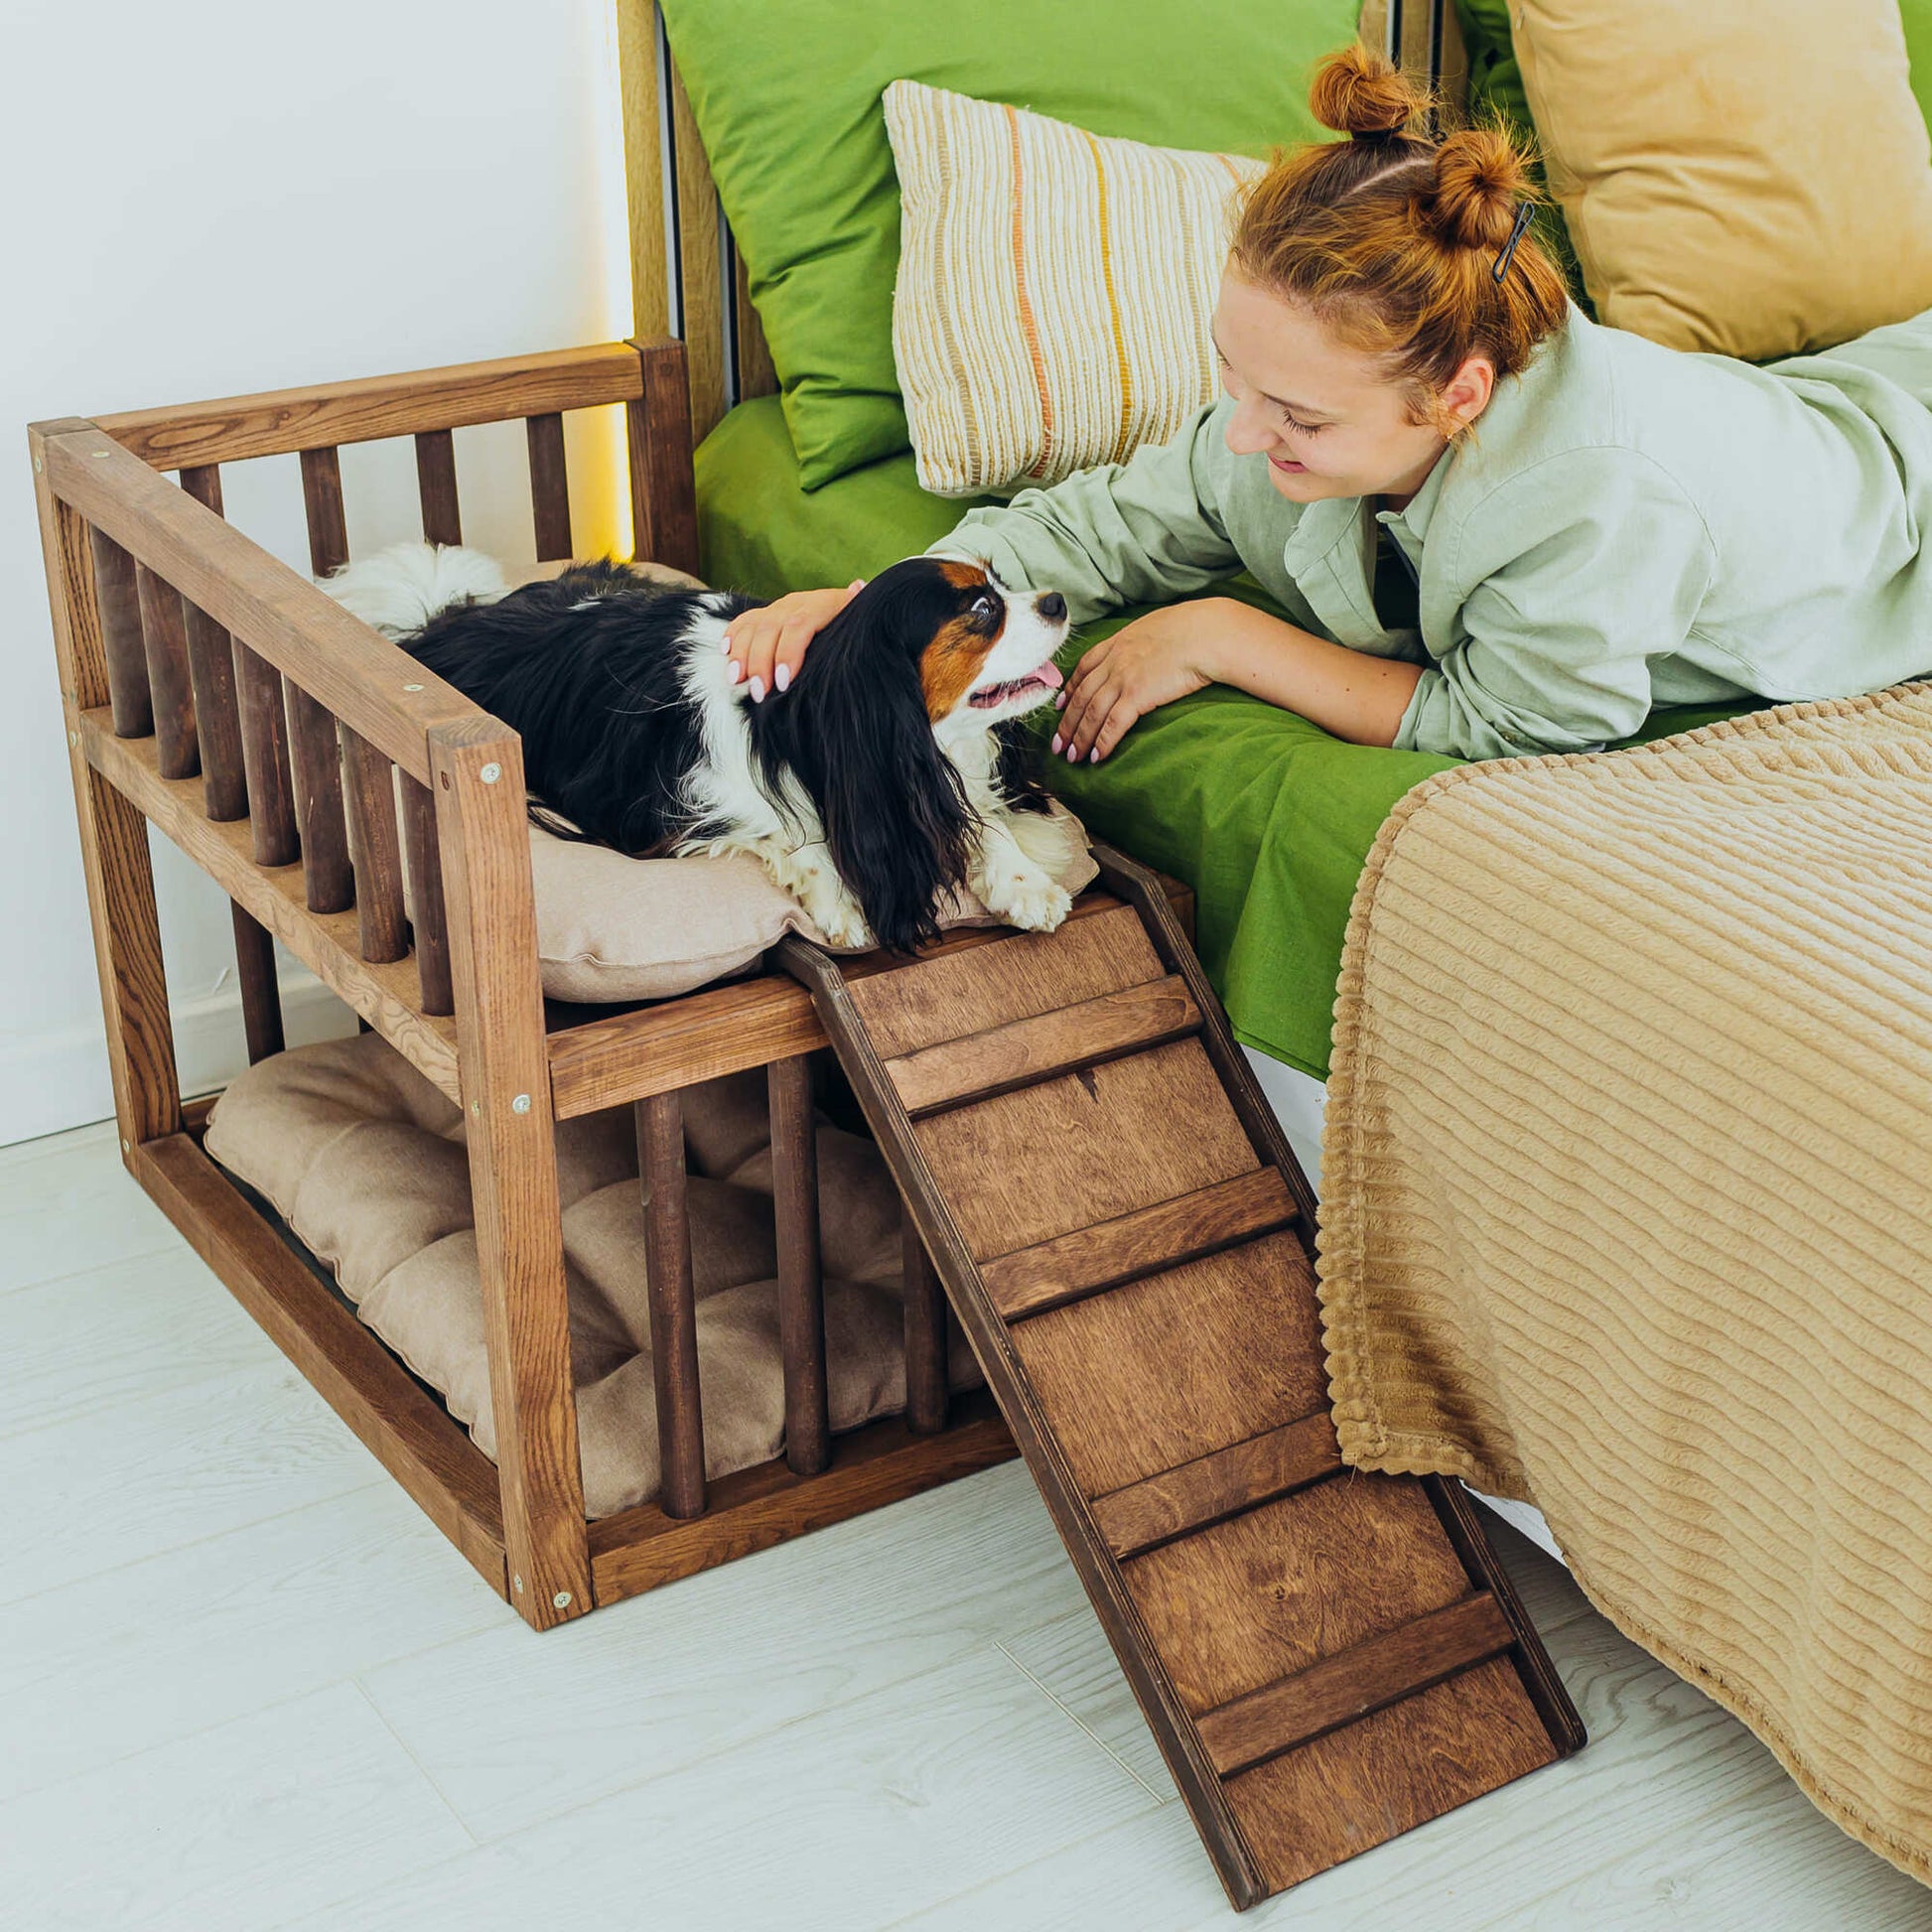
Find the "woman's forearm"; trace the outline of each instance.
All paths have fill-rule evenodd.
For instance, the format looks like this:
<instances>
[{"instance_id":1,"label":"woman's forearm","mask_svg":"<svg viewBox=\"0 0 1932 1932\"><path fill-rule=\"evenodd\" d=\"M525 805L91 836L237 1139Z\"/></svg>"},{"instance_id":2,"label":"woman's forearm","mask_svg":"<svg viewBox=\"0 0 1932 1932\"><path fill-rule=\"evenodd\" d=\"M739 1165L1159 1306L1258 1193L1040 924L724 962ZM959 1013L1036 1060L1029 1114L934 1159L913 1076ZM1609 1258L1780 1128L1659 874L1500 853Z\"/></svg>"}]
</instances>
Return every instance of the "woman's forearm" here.
<instances>
[{"instance_id":1,"label":"woman's forearm","mask_svg":"<svg viewBox=\"0 0 1932 1932\"><path fill-rule=\"evenodd\" d=\"M1334 736L1359 745L1391 746L1422 675L1422 667L1404 660L1383 658L1339 645L1232 599L1218 599L1201 644L1198 667L1205 676L1304 716Z\"/></svg>"}]
</instances>

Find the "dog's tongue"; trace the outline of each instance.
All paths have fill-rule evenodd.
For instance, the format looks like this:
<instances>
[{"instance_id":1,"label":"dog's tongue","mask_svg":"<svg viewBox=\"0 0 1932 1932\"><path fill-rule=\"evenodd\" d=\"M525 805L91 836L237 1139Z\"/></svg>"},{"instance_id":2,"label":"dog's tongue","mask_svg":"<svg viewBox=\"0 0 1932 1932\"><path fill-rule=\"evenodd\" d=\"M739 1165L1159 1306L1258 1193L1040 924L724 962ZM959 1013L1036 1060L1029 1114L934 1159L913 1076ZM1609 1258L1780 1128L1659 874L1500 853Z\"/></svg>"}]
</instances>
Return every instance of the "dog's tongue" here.
<instances>
[{"instance_id":1,"label":"dog's tongue","mask_svg":"<svg viewBox=\"0 0 1932 1932\"><path fill-rule=\"evenodd\" d=\"M1056 664L1049 660L1033 675L1051 689L1058 689L1064 682L1062 674Z\"/></svg>"}]
</instances>

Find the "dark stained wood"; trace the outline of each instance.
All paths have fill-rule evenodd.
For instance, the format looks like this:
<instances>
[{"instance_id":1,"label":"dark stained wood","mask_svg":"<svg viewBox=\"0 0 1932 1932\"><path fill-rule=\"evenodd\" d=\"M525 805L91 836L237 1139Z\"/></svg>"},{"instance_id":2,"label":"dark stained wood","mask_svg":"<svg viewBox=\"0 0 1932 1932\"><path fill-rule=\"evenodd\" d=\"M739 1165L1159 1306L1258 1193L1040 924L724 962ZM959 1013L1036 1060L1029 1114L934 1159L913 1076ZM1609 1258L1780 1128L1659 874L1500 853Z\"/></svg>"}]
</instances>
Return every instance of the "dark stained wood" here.
<instances>
[{"instance_id":1,"label":"dark stained wood","mask_svg":"<svg viewBox=\"0 0 1932 1932\"><path fill-rule=\"evenodd\" d=\"M354 914L318 915L309 911L302 866L263 869L255 863L246 826L207 820L195 782L162 780L156 768L154 739L123 741L113 735L105 707L78 715L79 751L109 788L146 818L278 939L446 1095L460 1101L455 1025L447 1018L424 1015L417 999L417 975L409 963L373 964L360 960Z\"/></svg>"},{"instance_id":2,"label":"dark stained wood","mask_svg":"<svg viewBox=\"0 0 1932 1932\"><path fill-rule=\"evenodd\" d=\"M112 735L107 655L96 598L93 545L85 518L56 495L54 448L75 425L58 422L30 427L29 440L76 813L105 1026L106 1043L123 1159L128 1161L141 1143L180 1130L181 1104L146 824L140 813L90 766L85 721L90 711L115 749L154 751L152 738L123 741Z\"/></svg>"},{"instance_id":3,"label":"dark stained wood","mask_svg":"<svg viewBox=\"0 0 1932 1932\"><path fill-rule=\"evenodd\" d=\"M234 645L226 629L185 597L183 604L208 818L220 821L242 819L250 811L236 683ZM183 471L180 481L185 492L218 516L223 512L218 468L207 467Z\"/></svg>"},{"instance_id":4,"label":"dark stained wood","mask_svg":"<svg viewBox=\"0 0 1932 1932\"><path fill-rule=\"evenodd\" d=\"M495 1470L463 1431L337 1297L322 1286L193 1140L179 1132L142 1146L133 1165L136 1177L261 1327L498 1593L507 1594Z\"/></svg>"},{"instance_id":5,"label":"dark stained wood","mask_svg":"<svg viewBox=\"0 0 1932 1932\"><path fill-rule=\"evenodd\" d=\"M641 367L641 394L627 409L627 435L636 556L695 574L698 568L698 544L692 457L691 406L683 345L668 338L636 344Z\"/></svg>"},{"instance_id":6,"label":"dark stained wood","mask_svg":"<svg viewBox=\"0 0 1932 1932\"><path fill-rule=\"evenodd\" d=\"M353 903L354 886L345 811L337 721L313 698L290 681L284 680L290 735L291 772L310 910L322 913L342 912Z\"/></svg>"},{"instance_id":7,"label":"dark stained wood","mask_svg":"<svg viewBox=\"0 0 1932 1932\"><path fill-rule=\"evenodd\" d=\"M820 1238L816 1130L809 1057L793 1056L771 1062L767 1072L777 1263L777 1291L785 1405L786 1460L798 1475L816 1474L830 1465L831 1442Z\"/></svg>"},{"instance_id":8,"label":"dark stained wood","mask_svg":"<svg viewBox=\"0 0 1932 1932\"><path fill-rule=\"evenodd\" d=\"M307 521L308 540L313 572L319 578L328 576L348 562L348 552L339 452L334 446L304 450L299 457Z\"/></svg>"},{"instance_id":9,"label":"dark stained wood","mask_svg":"<svg viewBox=\"0 0 1932 1932\"><path fill-rule=\"evenodd\" d=\"M236 638L233 645L242 752L255 862L277 868L295 862L301 852L291 764L287 706L282 675Z\"/></svg>"},{"instance_id":10,"label":"dark stained wood","mask_svg":"<svg viewBox=\"0 0 1932 1932\"><path fill-rule=\"evenodd\" d=\"M196 776L200 766L195 701L182 603L178 592L143 565L136 563L136 581L141 624L147 656L148 679L162 774L170 779Z\"/></svg>"},{"instance_id":11,"label":"dark stained wood","mask_svg":"<svg viewBox=\"0 0 1932 1932\"><path fill-rule=\"evenodd\" d=\"M270 555L89 424L48 438L43 459L54 491L252 649L418 778L427 775L427 731L438 723L478 717L479 708L341 607L308 580Z\"/></svg>"},{"instance_id":12,"label":"dark stained wood","mask_svg":"<svg viewBox=\"0 0 1932 1932\"><path fill-rule=\"evenodd\" d=\"M1511 1648L1515 1638L1508 1620L1493 1597L1484 1592L1447 1606L1200 1716L1198 1726L1221 1775L1230 1776L1420 1692Z\"/></svg>"},{"instance_id":13,"label":"dark stained wood","mask_svg":"<svg viewBox=\"0 0 1932 1932\"><path fill-rule=\"evenodd\" d=\"M273 936L239 904L231 903L231 915L242 1004L247 1054L251 1065L285 1049L285 1037Z\"/></svg>"},{"instance_id":14,"label":"dark stained wood","mask_svg":"<svg viewBox=\"0 0 1932 1932\"><path fill-rule=\"evenodd\" d=\"M1275 1169L1262 1169L981 1264L988 1292L1004 1317L1016 1320L1208 1255L1289 1225L1297 1210L1281 1173Z\"/></svg>"},{"instance_id":15,"label":"dark stained wood","mask_svg":"<svg viewBox=\"0 0 1932 1932\"><path fill-rule=\"evenodd\" d=\"M1335 1473L1341 1466L1332 1423L1326 1412L1317 1413L1151 1476L1128 1487L1092 1499L1092 1515L1114 1557L1125 1560Z\"/></svg>"},{"instance_id":16,"label":"dark stained wood","mask_svg":"<svg viewBox=\"0 0 1932 1932\"><path fill-rule=\"evenodd\" d=\"M369 962L401 960L409 950L400 842L396 811L394 766L364 740L345 727L342 732L355 881L355 901L361 957Z\"/></svg>"},{"instance_id":17,"label":"dark stained wood","mask_svg":"<svg viewBox=\"0 0 1932 1932\"><path fill-rule=\"evenodd\" d=\"M1177 974L1161 980L1076 1002L1055 1010L934 1045L884 1063L903 1106L913 1119L970 1101L980 1101L1187 1035L1199 1027L1199 1012Z\"/></svg>"},{"instance_id":18,"label":"dark stained wood","mask_svg":"<svg viewBox=\"0 0 1932 1932\"><path fill-rule=\"evenodd\" d=\"M709 1486L709 1508L700 1518L678 1520L649 1504L589 1526L598 1604L602 1605L749 1554L1008 1460L1018 1451L989 1392L975 1389L959 1397L956 1424L939 1437L912 1435L902 1418L887 1418L833 1438L831 1466L821 1475L800 1478L781 1457L719 1478Z\"/></svg>"},{"instance_id":19,"label":"dark stained wood","mask_svg":"<svg viewBox=\"0 0 1932 1932\"><path fill-rule=\"evenodd\" d=\"M148 737L155 728L133 558L97 528L88 532L95 590L95 605L116 731L120 737Z\"/></svg>"},{"instance_id":20,"label":"dark stained wood","mask_svg":"<svg viewBox=\"0 0 1932 1932\"><path fill-rule=\"evenodd\" d=\"M99 417L97 426L139 459L163 470L358 442L632 400L642 392L635 345L629 344L599 344L590 346Z\"/></svg>"},{"instance_id":21,"label":"dark stained wood","mask_svg":"<svg viewBox=\"0 0 1932 1932\"><path fill-rule=\"evenodd\" d=\"M635 1114L640 1177L644 1198L649 1324L660 1456L660 1509L671 1518L700 1516L706 1508L705 1468L681 1107L677 1094L658 1094L638 1103Z\"/></svg>"},{"instance_id":22,"label":"dark stained wood","mask_svg":"<svg viewBox=\"0 0 1932 1932\"><path fill-rule=\"evenodd\" d=\"M573 556L571 519L565 443L562 414L553 412L528 418L527 439L537 557L539 561L565 560Z\"/></svg>"},{"instance_id":23,"label":"dark stained wood","mask_svg":"<svg viewBox=\"0 0 1932 1932\"><path fill-rule=\"evenodd\" d=\"M554 1123L548 1103L523 771L518 741L487 717L432 732L430 746L458 1016L458 1047L511 1601L525 1620L541 1629L593 1608L571 1352Z\"/></svg>"},{"instance_id":24,"label":"dark stained wood","mask_svg":"<svg viewBox=\"0 0 1932 1932\"><path fill-rule=\"evenodd\" d=\"M435 804L429 788L405 777L402 783L404 833L414 904L412 929L422 1012L440 1017L456 1012L445 876Z\"/></svg>"},{"instance_id":25,"label":"dark stained wood","mask_svg":"<svg viewBox=\"0 0 1932 1932\"><path fill-rule=\"evenodd\" d=\"M414 438L424 540L439 545L461 545L462 534L457 475L452 431L446 428L418 432Z\"/></svg>"},{"instance_id":26,"label":"dark stained wood","mask_svg":"<svg viewBox=\"0 0 1932 1932\"><path fill-rule=\"evenodd\" d=\"M949 1401L948 1336L945 1294L912 1219L903 1216L901 1280L907 1426L915 1435L933 1435L947 1428Z\"/></svg>"}]
</instances>

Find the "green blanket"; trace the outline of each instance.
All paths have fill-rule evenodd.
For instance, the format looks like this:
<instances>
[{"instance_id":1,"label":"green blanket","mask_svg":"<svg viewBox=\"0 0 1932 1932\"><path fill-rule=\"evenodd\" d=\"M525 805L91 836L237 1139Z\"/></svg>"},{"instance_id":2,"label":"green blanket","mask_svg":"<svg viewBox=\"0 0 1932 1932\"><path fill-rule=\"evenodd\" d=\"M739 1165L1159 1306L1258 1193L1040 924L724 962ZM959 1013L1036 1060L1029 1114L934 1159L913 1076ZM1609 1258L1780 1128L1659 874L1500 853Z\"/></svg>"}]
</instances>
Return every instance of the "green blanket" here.
<instances>
[{"instance_id":1,"label":"green blanket","mask_svg":"<svg viewBox=\"0 0 1932 1932\"><path fill-rule=\"evenodd\" d=\"M1047 779L1099 836L1195 888L1197 949L1245 1043L1318 1078L1326 1076L1334 989L1349 904L1366 855L1392 805L1412 786L1453 760L1341 743L1295 715L1218 685L1142 719L1111 758L1095 767L1046 760ZM702 569L708 581L770 597L792 587L844 583L924 548L950 530L969 504L930 496L917 487L910 453L869 466L805 494L776 398L766 397L734 409L699 449L697 463ZM1731 715L1727 709L1655 713L1639 738L1653 738ZM1138 612L1081 630L1069 644L1064 665ZM1218 590L1270 609L1254 587L1236 580Z\"/></svg>"}]
</instances>

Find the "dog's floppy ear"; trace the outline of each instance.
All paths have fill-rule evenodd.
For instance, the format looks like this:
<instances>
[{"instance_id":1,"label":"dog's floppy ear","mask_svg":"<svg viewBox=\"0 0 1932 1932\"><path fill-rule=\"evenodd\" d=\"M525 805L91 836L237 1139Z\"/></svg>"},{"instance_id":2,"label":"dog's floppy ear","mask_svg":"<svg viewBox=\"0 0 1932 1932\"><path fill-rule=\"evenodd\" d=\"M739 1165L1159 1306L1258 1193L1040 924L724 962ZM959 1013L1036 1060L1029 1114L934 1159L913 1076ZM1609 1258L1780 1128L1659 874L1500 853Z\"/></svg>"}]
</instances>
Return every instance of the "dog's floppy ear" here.
<instances>
[{"instance_id":1,"label":"dog's floppy ear","mask_svg":"<svg viewBox=\"0 0 1932 1932\"><path fill-rule=\"evenodd\" d=\"M862 597L818 633L783 706L789 763L810 794L823 824L830 856L882 947L905 952L938 936L934 904L942 892L963 882L975 820L956 769L937 747L920 683L917 661L896 634L911 614L897 609L897 599Z\"/></svg>"}]
</instances>

